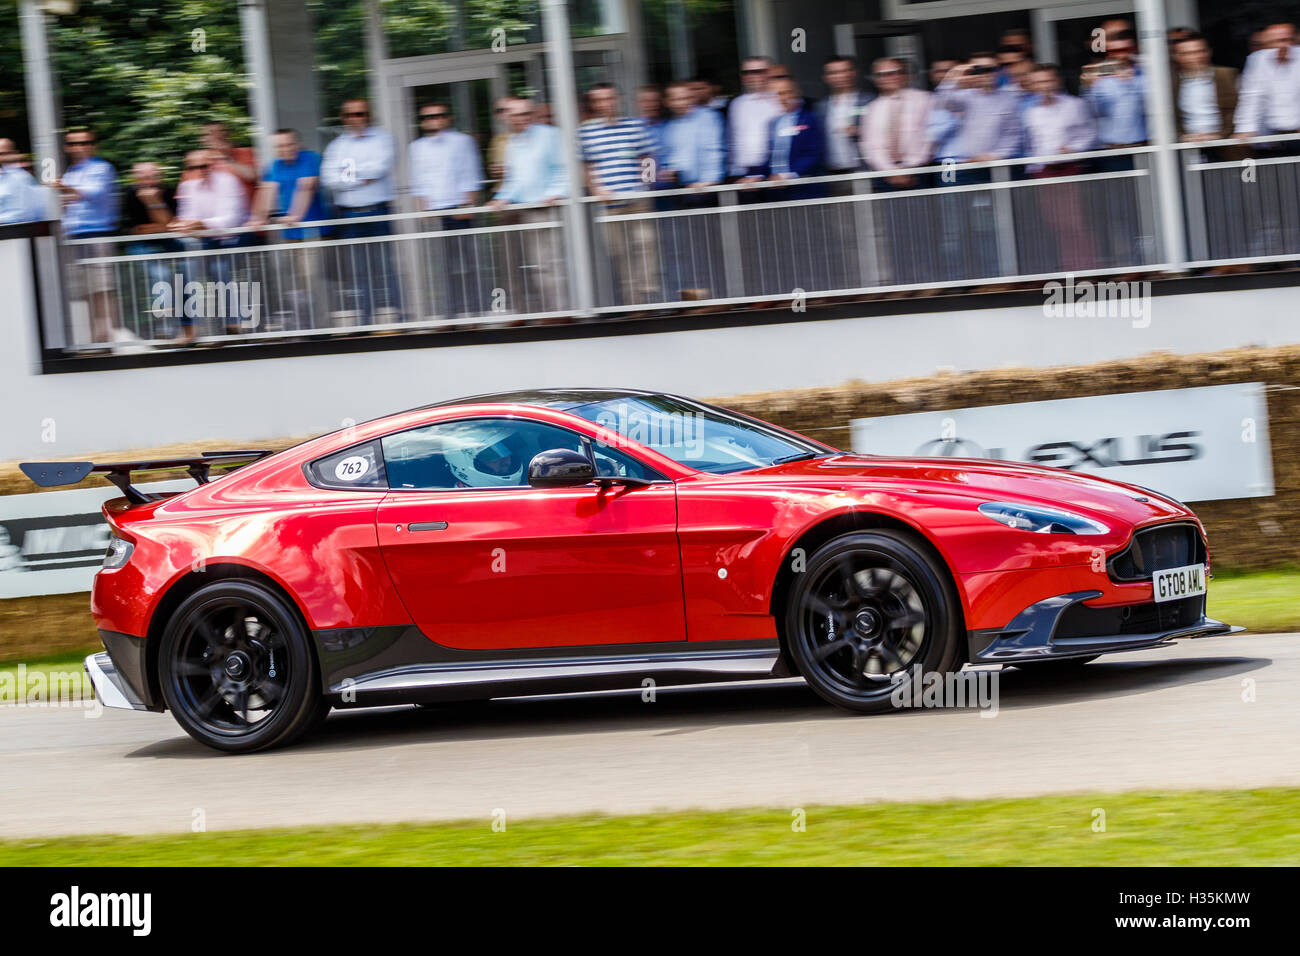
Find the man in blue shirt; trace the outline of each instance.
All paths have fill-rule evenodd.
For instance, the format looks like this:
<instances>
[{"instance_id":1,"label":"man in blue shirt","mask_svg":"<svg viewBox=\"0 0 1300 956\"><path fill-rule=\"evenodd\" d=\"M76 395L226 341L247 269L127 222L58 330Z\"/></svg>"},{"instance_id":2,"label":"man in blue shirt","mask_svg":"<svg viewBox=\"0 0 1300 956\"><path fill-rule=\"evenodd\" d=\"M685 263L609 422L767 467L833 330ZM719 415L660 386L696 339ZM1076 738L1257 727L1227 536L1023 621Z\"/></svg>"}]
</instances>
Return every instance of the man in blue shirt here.
<instances>
[{"instance_id":1,"label":"man in blue shirt","mask_svg":"<svg viewBox=\"0 0 1300 956\"><path fill-rule=\"evenodd\" d=\"M327 217L320 186L321 156L314 151L302 149L300 137L296 130L285 128L276 131L272 139L275 158L264 173L258 195L256 213L249 225L261 225L271 219L287 224L320 221ZM320 229L290 229L280 232L280 238L289 241L320 238Z\"/></svg>"},{"instance_id":2,"label":"man in blue shirt","mask_svg":"<svg viewBox=\"0 0 1300 956\"><path fill-rule=\"evenodd\" d=\"M328 219L320 185L321 157L315 151L303 149L297 130L282 127L271 138L275 158L264 171L255 202L255 212L247 225L260 226L272 220L286 225ZM289 268L268 271L265 281L269 305L265 328L269 330L309 328L312 314L323 314L326 306L317 295L320 283L317 254L304 250L296 253L281 252ZM326 227L272 231L268 237L272 242L293 243L320 239Z\"/></svg>"},{"instance_id":3,"label":"man in blue shirt","mask_svg":"<svg viewBox=\"0 0 1300 956\"><path fill-rule=\"evenodd\" d=\"M0 225L40 221L47 218L47 207L45 190L38 184L34 177L21 166L21 156L16 150L11 139L0 139Z\"/></svg>"},{"instance_id":4,"label":"man in blue shirt","mask_svg":"<svg viewBox=\"0 0 1300 956\"><path fill-rule=\"evenodd\" d=\"M700 189L718 184L724 176L725 145L723 122L717 111L699 106L689 83L679 81L669 85L666 92L667 104L672 117L664 126L662 161L658 170L659 182L664 189ZM710 298L724 274L716 215L667 216L661 220L665 294L669 301L694 301ZM686 194L667 198L664 207L684 211L716 206L714 194L694 195Z\"/></svg>"},{"instance_id":5,"label":"man in blue shirt","mask_svg":"<svg viewBox=\"0 0 1300 956\"><path fill-rule=\"evenodd\" d=\"M88 239L115 234L120 212L120 196L115 167L97 156L97 137L91 129L81 127L68 130L64 139L70 165L57 183L63 206L63 232L70 239ZM114 337L114 279L111 265L103 263L83 263L78 260L111 256L114 248L107 243L86 243L69 247L73 261L69 276L69 298L86 300L89 306L92 336L95 342L106 342Z\"/></svg>"},{"instance_id":6,"label":"man in blue shirt","mask_svg":"<svg viewBox=\"0 0 1300 956\"><path fill-rule=\"evenodd\" d=\"M1145 145L1148 139L1145 111L1144 77L1140 63L1136 60L1136 37L1131 29L1126 29L1107 39L1104 62L1086 65L1081 72L1080 82L1085 91L1084 98L1098 119L1098 148L1118 148ZM1097 165L1104 170L1130 169L1134 166L1130 155L1101 160Z\"/></svg>"},{"instance_id":7,"label":"man in blue shirt","mask_svg":"<svg viewBox=\"0 0 1300 956\"><path fill-rule=\"evenodd\" d=\"M654 223L641 217L652 210L647 199L619 200L619 196L644 194L655 180L654 144L644 123L639 119L620 116L618 90L611 83L598 83L588 91L587 102L593 117L581 125L579 134L590 193L604 201L598 216L630 217L600 224L597 234L605 239L610 263L616 273L622 305L647 304L658 299L659 281Z\"/></svg>"},{"instance_id":8,"label":"man in blue shirt","mask_svg":"<svg viewBox=\"0 0 1300 956\"><path fill-rule=\"evenodd\" d=\"M500 188L488 205L499 210L514 204L545 204L550 207L568 195L568 184L560 135L553 126L535 121L537 111L534 102L525 98L515 98L507 106L506 119L510 133L504 152L504 177ZM564 311L568 301L562 294L561 232L552 208L527 208L518 211L519 222L538 227L521 230L519 243L507 242L507 267L512 279L512 290L507 304L507 311L528 313ZM536 276L536 288L531 290L525 278L527 270Z\"/></svg>"}]
</instances>

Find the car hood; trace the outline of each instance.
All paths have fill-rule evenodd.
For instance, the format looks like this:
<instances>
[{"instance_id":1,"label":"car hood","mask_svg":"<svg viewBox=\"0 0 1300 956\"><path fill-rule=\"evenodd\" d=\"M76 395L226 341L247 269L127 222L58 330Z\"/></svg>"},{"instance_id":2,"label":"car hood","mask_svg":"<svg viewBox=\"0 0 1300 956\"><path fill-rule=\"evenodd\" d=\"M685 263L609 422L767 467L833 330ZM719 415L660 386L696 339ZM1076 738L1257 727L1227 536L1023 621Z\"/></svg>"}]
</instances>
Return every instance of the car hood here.
<instances>
[{"instance_id":1,"label":"car hood","mask_svg":"<svg viewBox=\"0 0 1300 956\"><path fill-rule=\"evenodd\" d=\"M798 484L830 482L942 494L969 496L984 501L1006 500L1018 503L1042 504L1136 525L1182 517L1195 517L1190 510L1176 501L1146 489L1090 475L1049 467L982 459L885 457L841 454L819 459L793 462L730 476L767 482L784 479Z\"/></svg>"}]
</instances>

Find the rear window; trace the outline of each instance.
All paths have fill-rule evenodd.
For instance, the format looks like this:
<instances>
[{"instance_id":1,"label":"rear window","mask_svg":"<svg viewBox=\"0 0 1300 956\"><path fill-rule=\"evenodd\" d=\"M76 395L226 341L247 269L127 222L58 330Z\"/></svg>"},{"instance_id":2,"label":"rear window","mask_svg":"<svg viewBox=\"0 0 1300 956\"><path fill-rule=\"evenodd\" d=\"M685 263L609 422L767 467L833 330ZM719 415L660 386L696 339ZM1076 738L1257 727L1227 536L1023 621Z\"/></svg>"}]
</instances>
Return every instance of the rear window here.
<instances>
[{"instance_id":1,"label":"rear window","mask_svg":"<svg viewBox=\"0 0 1300 956\"><path fill-rule=\"evenodd\" d=\"M312 462L307 469L311 482L321 487L375 490L388 487L383 456L378 439L357 445Z\"/></svg>"}]
</instances>

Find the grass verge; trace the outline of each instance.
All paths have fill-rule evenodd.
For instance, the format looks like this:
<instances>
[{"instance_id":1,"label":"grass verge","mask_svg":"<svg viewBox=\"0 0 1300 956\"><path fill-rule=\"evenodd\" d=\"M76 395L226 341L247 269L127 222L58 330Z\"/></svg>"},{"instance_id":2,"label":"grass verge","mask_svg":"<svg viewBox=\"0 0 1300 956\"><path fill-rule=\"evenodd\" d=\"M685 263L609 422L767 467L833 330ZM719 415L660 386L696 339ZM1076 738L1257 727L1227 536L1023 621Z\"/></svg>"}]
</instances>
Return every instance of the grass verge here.
<instances>
[{"instance_id":1,"label":"grass verge","mask_svg":"<svg viewBox=\"0 0 1300 956\"><path fill-rule=\"evenodd\" d=\"M493 832L491 819L445 823L299 828L138 837L102 836L0 841L0 866L427 865L1066 865L1232 866L1300 864L1300 788L1271 788L1241 791L1146 792L909 804L895 803L806 808L806 832L795 832L792 808L510 820L504 832ZM1103 811L1105 832L1095 829Z\"/></svg>"},{"instance_id":2,"label":"grass verge","mask_svg":"<svg viewBox=\"0 0 1300 956\"><path fill-rule=\"evenodd\" d=\"M1289 569L1238 573L1230 572L1217 572L1209 587L1207 609L1208 615L1233 624L1239 624L1259 633L1300 630L1300 569Z\"/></svg>"}]
</instances>

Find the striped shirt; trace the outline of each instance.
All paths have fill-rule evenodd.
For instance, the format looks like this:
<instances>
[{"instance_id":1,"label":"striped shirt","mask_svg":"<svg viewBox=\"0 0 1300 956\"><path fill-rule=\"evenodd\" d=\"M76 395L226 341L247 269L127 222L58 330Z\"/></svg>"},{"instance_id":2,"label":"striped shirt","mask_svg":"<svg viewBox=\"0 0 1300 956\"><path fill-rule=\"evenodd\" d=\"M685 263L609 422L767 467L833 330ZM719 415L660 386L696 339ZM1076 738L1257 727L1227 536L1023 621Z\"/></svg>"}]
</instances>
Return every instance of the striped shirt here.
<instances>
[{"instance_id":1,"label":"striped shirt","mask_svg":"<svg viewBox=\"0 0 1300 956\"><path fill-rule=\"evenodd\" d=\"M579 134L583 160L592 166L593 180L611 192L634 192L651 188L650 184L642 183L641 158L654 155L656 143L640 118L623 118L614 121L590 120L580 125Z\"/></svg>"}]
</instances>

